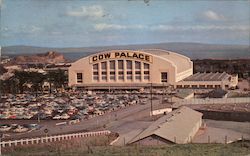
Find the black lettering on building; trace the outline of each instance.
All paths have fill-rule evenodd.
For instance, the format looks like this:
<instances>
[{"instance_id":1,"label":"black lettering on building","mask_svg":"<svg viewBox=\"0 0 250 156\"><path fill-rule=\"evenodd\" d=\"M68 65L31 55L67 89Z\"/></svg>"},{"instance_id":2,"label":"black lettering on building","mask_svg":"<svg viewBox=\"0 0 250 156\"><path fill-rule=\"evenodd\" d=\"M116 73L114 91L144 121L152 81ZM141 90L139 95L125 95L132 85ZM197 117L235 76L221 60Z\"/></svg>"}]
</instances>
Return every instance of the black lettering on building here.
<instances>
[{"instance_id":1,"label":"black lettering on building","mask_svg":"<svg viewBox=\"0 0 250 156\"><path fill-rule=\"evenodd\" d=\"M126 57L125 53L123 51L120 55L120 57Z\"/></svg>"},{"instance_id":2,"label":"black lettering on building","mask_svg":"<svg viewBox=\"0 0 250 156\"><path fill-rule=\"evenodd\" d=\"M115 57L118 57L120 55L119 52L115 52Z\"/></svg>"},{"instance_id":3,"label":"black lettering on building","mask_svg":"<svg viewBox=\"0 0 250 156\"><path fill-rule=\"evenodd\" d=\"M92 59L93 62L97 61L97 56L93 56Z\"/></svg>"},{"instance_id":4,"label":"black lettering on building","mask_svg":"<svg viewBox=\"0 0 250 156\"><path fill-rule=\"evenodd\" d=\"M139 54L139 58L143 60L144 59L144 55L143 54Z\"/></svg>"},{"instance_id":5,"label":"black lettering on building","mask_svg":"<svg viewBox=\"0 0 250 156\"><path fill-rule=\"evenodd\" d=\"M145 55L145 60L149 62L150 62L150 56L149 55Z\"/></svg>"},{"instance_id":6,"label":"black lettering on building","mask_svg":"<svg viewBox=\"0 0 250 156\"><path fill-rule=\"evenodd\" d=\"M135 52L133 55L133 58L137 58L138 60L138 56Z\"/></svg>"},{"instance_id":7,"label":"black lettering on building","mask_svg":"<svg viewBox=\"0 0 250 156\"><path fill-rule=\"evenodd\" d=\"M108 54L104 54L105 58L105 59L109 59L110 57L110 53L106 53Z\"/></svg>"},{"instance_id":8,"label":"black lettering on building","mask_svg":"<svg viewBox=\"0 0 250 156\"><path fill-rule=\"evenodd\" d=\"M130 58L134 57L131 55L129 54L131 53L127 53L127 57Z\"/></svg>"},{"instance_id":9,"label":"black lettering on building","mask_svg":"<svg viewBox=\"0 0 250 156\"><path fill-rule=\"evenodd\" d=\"M99 55L98 59L99 57L99 60L101 60L103 59L103 55L101 55L103 54Z\"/></svg>"}]
</instances>

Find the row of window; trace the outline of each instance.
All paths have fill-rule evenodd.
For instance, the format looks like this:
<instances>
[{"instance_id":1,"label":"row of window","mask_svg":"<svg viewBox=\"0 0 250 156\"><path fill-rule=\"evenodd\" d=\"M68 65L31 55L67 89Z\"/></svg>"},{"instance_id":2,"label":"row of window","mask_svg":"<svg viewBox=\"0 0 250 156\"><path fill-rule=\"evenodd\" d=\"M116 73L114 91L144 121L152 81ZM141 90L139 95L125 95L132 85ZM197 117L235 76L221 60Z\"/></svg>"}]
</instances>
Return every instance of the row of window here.
<instances>
[{"instance_id":1,"label":"row of window","mask_svg":"<svg viewBox=\"0 0 250 156\"><path fill-rule=\"evenodd\" d=\"M161 75L161 82L168 82L168 73L166 72L162 72ZM77 83L82 83L83 81L83 74L81 73L77 73ZM124 80L124 71L118 71L118 79L120 80ZM96 82L97 81L99 80L99 76L98 71L94 71L93 74L93 78ZM135 74L135 79L137 80L141 80L141 71L136 71ZM110 71L110 80L115 80L115 71ZM127 71L127 80L132 80L132 71ZM149 71L144 71L144 80L149 80ZM102 80L107 80L107 73L108 72L104 71L102 73ZM189 86L191 85L185 85L182 87L187 88L191 87ZM213 88L213 86L212 85L208 85L207 88ZM192 85L192 88L196 88L197 87L196 85ZM219 85L215 85L215 88L221 87ZM178 84L177 88L182 88L181 84L180 87ZM202 87L201 85L200 87Z\"/></svg>"},{"instance_id":2,"label":"row of window","mask_svg":"<svg viewBox=\"0 0 250 156\"><path fill-rule=\"evenodd\" d=\"M109 63L109 71L110 71L109 75L111 76L109 78L112 82L112 80L116 80L116 73L118 76L118 80L125 80L125 76L124 69L125 69L124 65L126 65L126 71L127 69L126 76L127 74L126 79L128 80L132 80L133 74L132 69L133 71L133 61L129 60L122 60L114 61L116 60L112 60L108 62L101 62L100 64L97 64L99 63L93 65L93 79L94 81L98 81L99 79L99 65L102 66L100 68L100 70L101 80L106 81L107 81L107 76L108 64L106 63ZM149 64L145 63L137 62L139 61L134 61L135 76L135 80L141 80L142 71L144 74L144 78L145 80L149 80ZM142 69L142 64L143 66L143 72ZM116 66L117 64L117 68Z\"/></svg>"},{"instance_id":3,"label":"row of window","mask_svg":"<svg viewBox=\"0 0 250 156\"><path fill-rule=\"evenodd\" d=\"M120 80L124 80L124 76L125 76L123 71L119 71L118 74L118 79ZM93 80L99 81L97 80L99 80L99 76L98 72L96 73L97 72L93 73ZM138 70L135 75L135 79L137 80L141 80L141 71L139 74ZM145 80L149 80L149 71L144 71L144 78ZM127 80L132 80L132 71L128 71L127 74ZM115 76L116 76L114 71L112 72L110 72L110 80L115 80ZM101 74L102 80L107 80L107 72L102 72L102 76Z\"/></svg>"},{"instance_id":4,"label":"row of window","mask_svg":"<svg viewBox=\"0 0 250 156\"><path fill-rule=\"evenodd\" d=\"M221 88L221 85L177 85L176 88L190 88L194 89L199 88L205 88L203 89L208 88L212 88L210 89L215 88Z\"/></svg>"},{"instance_id":5,"label":"row of window","mask_svg":"<svg viewBox=\"0 0 250 156\"><path fill-rule=\"evenodd\" d=\"M93 75L98 75L99 74L98 71L93 71ZM124 73L124 71L118 71L119 76L120 75L123 75ZM103 75L107 75L107 71L102 71L101 74ZM127 75L132 75L132 71L127 71L127 73L126 71ZM110 71L110 75L115 75L115 71ZM149 71L144 71L144 75L149 75ZM141 71L135 71L135 74L141 74Z\"/></svg>"},{"instance_id":6,"label":"row of window","mask_svg":"<svg viewBox=\"0 0 250 156\"><path fill-rule=\"evenodd\" d=\"M124 68L124 60L119 60L117 61L118 63L118 70L121 70L119 69L123 70ZM132 61L130 60L126 60L126 69L128 70L132 70ZM110 70L115 70L115 67L116 61L113 60L111 61L109 61ZM106 70L107 68L107 62L101 62L101 68L102 70ZM141 69L141 62L135 61L135 69ZM149 69L149 64L145 63L143 63L144 69L150 70ZM99 65L98 63L93 65L93 70L98 70L98 65Z\"/></svg>"},{"instance_id":7,"label":"row of window","mask_svg":"<svg viewBox=\"0 0 250 156\"><path fill-rule=\"evenodd\" d=\"M108 74L109 76L109 80L114 81L116 80L116 76L117 74L117 79L122 81L126 79L125 78L129 81L132 81L133 79L133 62L134 64L134 75L135 81L142 81L140 80L149 81L150 79L150 68L149 64L136 61L126 60L120 60L116 61L112 60L108 62L102 62L98 64L98 63L93 65L93 71L92 75L93 77L93 81L99 81L101 78L101 81L107 81L108 79ZM168 82L168 73L166 72L162 72L161 75L161 82ZM82 73L77 73L77 83L82 83L83 81L83 77ZM126 74L125 73L124 68L124 64L126 64ZM109 75L108 72L108 64L109 66ZM116 69L116 65L117 63L117 67ZM101 76L100 78L99 80L99 76ZM100 68L99 66L100 64Z\"/></svg>"}]
</instances>

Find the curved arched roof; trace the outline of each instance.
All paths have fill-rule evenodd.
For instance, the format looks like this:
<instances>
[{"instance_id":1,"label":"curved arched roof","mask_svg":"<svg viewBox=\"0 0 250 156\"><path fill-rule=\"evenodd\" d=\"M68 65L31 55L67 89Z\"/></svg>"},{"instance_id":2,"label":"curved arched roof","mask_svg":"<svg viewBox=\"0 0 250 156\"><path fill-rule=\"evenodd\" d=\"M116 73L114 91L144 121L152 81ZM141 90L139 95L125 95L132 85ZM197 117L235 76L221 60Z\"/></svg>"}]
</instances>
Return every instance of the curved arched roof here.
<instances>
[{"instance_id":1,"label":"curved arched roof","mask_svg":"<svg viewBox=\"0 0 250 156\"><path fill-rule=\"evenodd\" d=\"M176 66L177 68L177 73L180 73L185 71L191 68L192 68L192 61L187 57L183 55L173 52L160 49L143 49L141 50L109 50L95 53L88 56L87 57L92 56L98 54L109 52L122 51L135 51L143 53L148 53L154 56L155 57L165 59L165 60L170 62ZM85 57L80 59L77 61L83 60L81 59L87 58Z\"/></svg>"},{"instance_id":2,"label":"curved arched roof","mask_svg":"<svg viewBox=\"0 0 250 156\"><path fill-rule=\"evenodd\" d=\"M139 50L141 51L149 53L166 58L168 60L169 60L175 64L177 68L177 73L179 73L187 70L191 68L192 68L192 61L187 57L183 55L173 52L160 49L142 49L144 50Z\"/></svg>"}]
</instances>

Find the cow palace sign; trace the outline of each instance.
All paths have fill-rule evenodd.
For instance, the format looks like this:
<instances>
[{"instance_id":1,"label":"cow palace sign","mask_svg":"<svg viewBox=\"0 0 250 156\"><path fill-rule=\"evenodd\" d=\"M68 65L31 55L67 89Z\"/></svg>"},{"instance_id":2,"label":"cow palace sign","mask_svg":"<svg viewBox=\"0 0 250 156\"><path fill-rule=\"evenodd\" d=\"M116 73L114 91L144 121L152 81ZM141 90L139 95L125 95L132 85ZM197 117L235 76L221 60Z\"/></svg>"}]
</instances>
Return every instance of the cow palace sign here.
<instances>
[{"instance_id":1,"label":"cow palace sign","mask_svg":"<svg viewBox=\"0 0 250 156\"><path fill-rule=\"evenodd\" d=\"M90 56L89 60L91 64L92 63L113 59L129 59L143 61L151 63L153 62L153 58L152 55L147 54L139 52L131 51L123 52L119 52L119 51L117 52L113 52L101 53L94 55Z\"/></svg>"}]
</instances>

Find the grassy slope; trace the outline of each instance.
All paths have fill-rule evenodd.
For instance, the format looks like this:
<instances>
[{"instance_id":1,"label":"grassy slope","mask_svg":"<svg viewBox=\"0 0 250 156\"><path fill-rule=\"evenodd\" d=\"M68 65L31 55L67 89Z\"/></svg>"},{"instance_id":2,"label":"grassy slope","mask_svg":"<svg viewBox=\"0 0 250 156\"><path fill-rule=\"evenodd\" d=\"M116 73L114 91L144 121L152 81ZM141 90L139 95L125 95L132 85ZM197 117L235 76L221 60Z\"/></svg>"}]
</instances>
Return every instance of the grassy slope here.
<instances>
[{"instance_id":1,"label":"grassy slope","mask_svg":"<svg viewBox=\"0 0 250 156\"><path fill-rule=\"evenodd\" d=\"M220 144L187 144L183 145L161 146L132 146L118 147L108 146L109 142L115 138L99 137L97 138L93 138L77 139L65 141L40 145L27 145L25 146L6 149L4 151L4 155L9 156L62 156L68 156L70 155L75 156L79 155L84 156L117 156L131 156L135 155L152 156L184 156L205 156L209 155L214 156L237 156L250 154L250 142L238 143L230 144L226 145Z\"/></svg>"}]
</instances>

